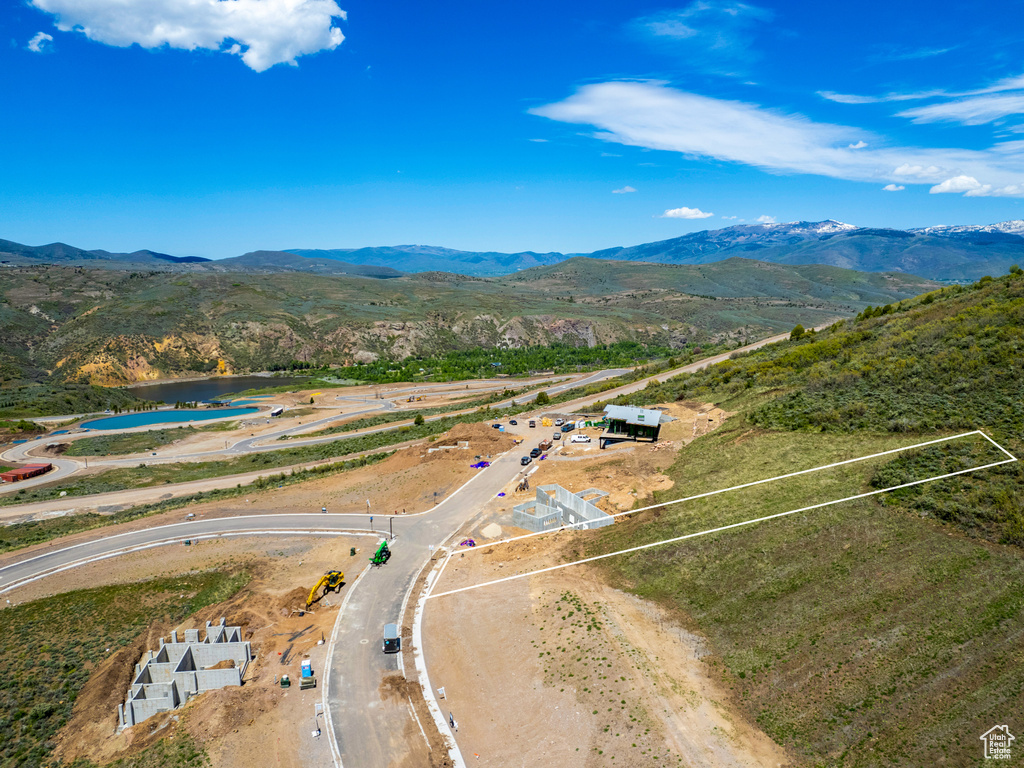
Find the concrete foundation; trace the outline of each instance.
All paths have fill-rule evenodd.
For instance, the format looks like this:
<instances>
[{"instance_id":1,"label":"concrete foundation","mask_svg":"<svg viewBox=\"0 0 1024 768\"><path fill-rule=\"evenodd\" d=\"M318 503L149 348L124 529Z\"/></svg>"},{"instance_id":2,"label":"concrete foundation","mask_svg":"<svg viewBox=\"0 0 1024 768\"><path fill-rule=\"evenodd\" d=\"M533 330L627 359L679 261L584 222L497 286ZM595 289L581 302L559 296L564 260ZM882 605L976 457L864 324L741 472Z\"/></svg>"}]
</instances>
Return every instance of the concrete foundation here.
<instances>
[{"instance_id":1,"label":"concrete foundation","mask_svg":"<svg viewBox=\"0 0 1024 768\"><path fill-rule=\"evenodd\" d=\"M188 701L189 697L211 690L233 685L240 686L251 655L250 643L241 639L241 628L225 626L225 618L217 626L207 622L203 641L199 639L200 629L187 629L184 633L184 642L178 642L178 633L174 630L168 643L161 637L159 649L148 651L135 669L135 673L125 704L118 706L118 720L120 729L139 723L156 714L178 708Z\"/></svg>"},{"instance_id":2,"label":"concrete foundation","mask_svg":"<svg viewBox=\"0 0 1024 768\"><path fill-rule=\"evenodd\" d=\"M580 529L588 529L602 527L613 523L613 518L591 502L609 494L594 487L575 494L555 484L536 487L536 500L513 506L513 524L518 527L537 532L570 525Z\"/></svg>"}]
</instances>

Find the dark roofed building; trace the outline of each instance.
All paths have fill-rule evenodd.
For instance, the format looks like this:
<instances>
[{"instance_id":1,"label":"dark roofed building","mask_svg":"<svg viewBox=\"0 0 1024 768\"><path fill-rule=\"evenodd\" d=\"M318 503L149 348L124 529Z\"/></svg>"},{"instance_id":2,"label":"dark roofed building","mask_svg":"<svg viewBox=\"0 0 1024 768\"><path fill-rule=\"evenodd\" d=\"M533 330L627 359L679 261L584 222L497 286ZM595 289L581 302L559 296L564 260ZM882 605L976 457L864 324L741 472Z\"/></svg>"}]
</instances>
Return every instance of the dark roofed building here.
<instances>
[{"instance_id":1,"label":"dark roofed building","mask_svg":"<svg viewBox=\"0 0 1024 768\"><path fill-rule=\"evenodd\" d=\"M657 442L660 430L660 425L663 420L663 414L657 410L629 406L607 405L604 410L608 425L604 432L599 439L600 448L604 448L608 442L627 440Z\"/></svg>"}]
</instances>

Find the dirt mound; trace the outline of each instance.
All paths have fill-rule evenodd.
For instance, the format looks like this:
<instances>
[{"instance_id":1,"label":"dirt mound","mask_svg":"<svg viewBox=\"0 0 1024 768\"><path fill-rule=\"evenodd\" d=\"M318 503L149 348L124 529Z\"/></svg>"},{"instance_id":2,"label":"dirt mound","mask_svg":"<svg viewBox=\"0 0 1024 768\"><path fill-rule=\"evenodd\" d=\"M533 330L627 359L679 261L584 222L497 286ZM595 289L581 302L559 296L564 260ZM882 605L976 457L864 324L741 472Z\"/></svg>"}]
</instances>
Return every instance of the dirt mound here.
<instances>
[{"instance_id":1,"label":"dirt mound","mask_svg":"<svg viewBox=\"0 0 1024 768\"><path fill-rule=\"evenodd\" d=\"M287 616L294 609L300 609L305 607L309 590L303 587L296 587L277 599L275 606L282 616Z\"/></svg>"},{"instance_id":2,"label":"dirt mound","mask_svg":"<svg viewBox=\"0 0 1024 768\"><path fill-rule=\"evenodd\" d=\"M205 669L210 670L232 669L236 667L235 659L226 659L213 665L205 667Z\"/></svg>"},{"instance_id":3,"label":"dirt mound","mask_svg":"<svg viewBox=\"0 0 1024 768\"><path fill-rule=\"evenodd\" d=\"M471 449L477 451L485 449L491 452L503 451L514 447L514 440L509 436L485 423L474 423L472 424L458 424L448 431L444 437L437 440L435 444L439 446L454 445L461 441L468 441Z\"/></svg>"}]
</instances>

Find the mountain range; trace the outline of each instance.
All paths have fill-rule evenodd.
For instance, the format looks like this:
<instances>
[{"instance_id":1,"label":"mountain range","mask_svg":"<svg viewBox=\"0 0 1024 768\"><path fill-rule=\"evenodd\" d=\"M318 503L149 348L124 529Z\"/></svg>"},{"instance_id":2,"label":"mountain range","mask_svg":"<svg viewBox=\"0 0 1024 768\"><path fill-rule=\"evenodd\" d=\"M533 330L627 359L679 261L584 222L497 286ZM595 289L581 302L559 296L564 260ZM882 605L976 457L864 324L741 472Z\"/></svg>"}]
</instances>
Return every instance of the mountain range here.
<instances>
[{"instance_id":1,"label":"mountain range","mask_svg":"<svg viewBox=\"0 0 1024 768\"><path fill-rule=\"evenodd\" d=\"M479 277L500 276L535 267L554 265L579 256L605 260L670 264L706 264L737 256L788 265L819 264L871 272L896 271L938 280L967 281L1006 272L1009 267L1024 260L1024 219L988 225L946 225L905 230L861 227L833 220L814 222L764 223L701 231L666 240L632 246L608 248L590 253L526 252L513 253L465 251L434 246L406 245L340 249L289 249L285 251L258 251L216 261L195 257L177 257L146 250L126 254L95 250L88 251L60 243L41 246L28 246L0 239L0 265L51 263L117 269L145 268L163 271L213 272L297 272L391 278L407 273L443 271Z\"/></svg>"}]
</instances>

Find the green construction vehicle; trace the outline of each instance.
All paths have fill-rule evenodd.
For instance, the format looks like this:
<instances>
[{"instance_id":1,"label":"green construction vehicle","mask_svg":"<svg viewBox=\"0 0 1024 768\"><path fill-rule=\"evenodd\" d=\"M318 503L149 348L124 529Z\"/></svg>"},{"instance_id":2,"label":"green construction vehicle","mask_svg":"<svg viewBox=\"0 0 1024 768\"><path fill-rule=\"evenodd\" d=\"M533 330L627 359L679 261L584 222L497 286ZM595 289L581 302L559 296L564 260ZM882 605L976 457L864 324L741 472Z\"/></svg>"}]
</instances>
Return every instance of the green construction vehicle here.
<instances>
[{"instance_id":1,"label":"green construction vehicle","mask_svg":"<svg viewBox=\"0 0 1024 768\"><path fill-rule=\"evenodd\" d=\"M392 555L386 541L381 541L379 546L374 554L370 559L371 564L377 566L384 565Z\"/></svg>"}]
</instances>

